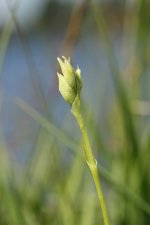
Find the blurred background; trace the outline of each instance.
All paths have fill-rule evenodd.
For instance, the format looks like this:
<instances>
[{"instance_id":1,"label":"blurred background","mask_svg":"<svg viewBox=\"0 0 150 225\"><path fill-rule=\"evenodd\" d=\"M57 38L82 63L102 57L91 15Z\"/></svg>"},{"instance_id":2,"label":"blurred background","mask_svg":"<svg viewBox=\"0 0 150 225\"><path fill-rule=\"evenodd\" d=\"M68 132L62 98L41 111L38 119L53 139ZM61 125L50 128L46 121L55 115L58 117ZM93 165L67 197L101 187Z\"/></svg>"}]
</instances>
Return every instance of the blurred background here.
<instances>
[{"instance_id":1,"label":"blurred background","mask_svg":"<svg viewBox=\"0 0 150 225\"><path fill-rule=\"evenodd\" d=\"M82 100L84 104L82 108L94 154L97 159L111 225L148 225L150 220L150 165L149 161L150 135L150 49L150 2L146 0L38 0L0 0L0 122L0 225L94 225L103 224L102 216L92 178L85 163L80 143L81 134L76 122L70 112L70 107L65 103L58 90L57 72L59 68L56 58L63 56L70 57L73 65L81 68L83 80Z\"/></svg>"}]
</instances>

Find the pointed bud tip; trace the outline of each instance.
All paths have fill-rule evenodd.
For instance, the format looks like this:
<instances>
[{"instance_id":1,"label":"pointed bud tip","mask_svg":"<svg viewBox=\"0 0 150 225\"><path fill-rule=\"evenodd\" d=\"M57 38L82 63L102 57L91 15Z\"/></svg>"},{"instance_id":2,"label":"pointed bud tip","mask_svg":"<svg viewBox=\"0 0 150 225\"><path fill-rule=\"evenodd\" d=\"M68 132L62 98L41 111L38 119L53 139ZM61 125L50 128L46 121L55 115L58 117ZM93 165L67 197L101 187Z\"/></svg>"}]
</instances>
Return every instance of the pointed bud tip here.
<instances>
[{"instance_id":1,"label":"pointed bud tip","mask_svg":"<svg viewBox=\"0 0 150 225\"><path fill-rule=\"evenodd\" d=\"M61 58L57 57L57 61L60 63L62 61Z\"/></svg>"},{"instance_id":2,"label":"pointed bud tip","mask_svg":"<svg viewBox=\"0 0 150 225\"><path fill-rule=\"evenodd\" d=\"M58 77L63 76L61 74L57 72L57 75Z\"/></svg>"}]
</instances>

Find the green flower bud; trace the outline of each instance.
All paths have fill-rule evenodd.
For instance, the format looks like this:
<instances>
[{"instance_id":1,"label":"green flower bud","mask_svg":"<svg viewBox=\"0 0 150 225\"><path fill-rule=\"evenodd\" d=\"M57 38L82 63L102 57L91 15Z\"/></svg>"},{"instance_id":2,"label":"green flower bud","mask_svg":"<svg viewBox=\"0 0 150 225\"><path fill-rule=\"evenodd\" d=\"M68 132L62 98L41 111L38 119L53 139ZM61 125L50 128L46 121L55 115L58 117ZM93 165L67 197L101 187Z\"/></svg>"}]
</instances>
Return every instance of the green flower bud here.
<instances>
[{"instance_id":1,"label":"green flower bud","mask_svg":"<svg viewBox=\"0 0 150 225\"><path fill-rule=\"evenodd\" d=\"M59 58L57 58L58 61L60 65L62 72L62 74L56 73L58 74L59 86L59 90L61 94L65 100L67 102L72 105L76 97L80 95L81 89L82 87L81 72L79 68L75 71L71 64L70 63L70 59L66 59L63 55L63 60L62 60Z\"/></svg>"}]
</instances>

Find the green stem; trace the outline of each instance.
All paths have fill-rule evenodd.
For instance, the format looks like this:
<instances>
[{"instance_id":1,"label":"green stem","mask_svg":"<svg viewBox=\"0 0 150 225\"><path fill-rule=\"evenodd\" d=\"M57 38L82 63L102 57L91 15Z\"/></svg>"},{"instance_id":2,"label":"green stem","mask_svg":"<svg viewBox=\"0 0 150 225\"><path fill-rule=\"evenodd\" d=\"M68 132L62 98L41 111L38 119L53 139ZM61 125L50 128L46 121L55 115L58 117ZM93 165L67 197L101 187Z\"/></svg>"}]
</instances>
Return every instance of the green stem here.
<instances>
[{"instance_id":1,"label":"green stem","mask_svg":"<svg viewBox=\"0 0 150 225\"><path fill-rule=\"evenodd\" d=\"M102 211L103 218L104 222L105 225L109 225L109 222L107 210L106 206L105 201L102 190L100 179L98 172L97 164L96 162L95 167L94 165L91 169L89 164L89 168L90 168L92 174L95 185L97 192L100 204Z\"/></svg>"},{"instance_id":2,"label":"green stem","mask_svg":"<svg viewBox=\"0 0 150 225\"><path fill-rule=\"evenodd\" d=\"M83 147L86 160L87 163L91 172L95 185L97 192L100 204L102 211L103 218L104 222L104 225L109 225L108 215L106 207L105 201L102 190L101 185L100 178L98 174L98 171L97 162L94 157L92 151L88 136L84 123L84 121L81 113L80 106L80 102L78 106L79 107L73 107L72 110L71 110L77 121L81 130L83 139Z\"/></svg>"}]
</instances>

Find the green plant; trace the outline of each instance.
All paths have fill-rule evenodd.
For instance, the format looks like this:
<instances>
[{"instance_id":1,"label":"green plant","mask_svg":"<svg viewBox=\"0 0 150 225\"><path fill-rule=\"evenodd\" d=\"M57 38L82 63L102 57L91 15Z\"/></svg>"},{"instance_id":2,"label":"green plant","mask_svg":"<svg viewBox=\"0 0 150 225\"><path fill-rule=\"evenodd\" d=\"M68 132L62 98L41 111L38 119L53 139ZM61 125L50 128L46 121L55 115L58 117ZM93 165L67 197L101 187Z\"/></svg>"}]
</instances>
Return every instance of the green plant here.
<instances>
[{"instance_id":1,"label":"green plant","mask_svg":"<svg viewBox=\"0 0 150 225\"><path fill-rule=\"evenodd\" d=\"M62 71L62 75L58 73L59 84L59 88L60 92L65 100L65 101L71 105L71 111L73 115L76 119L82 133L82 143L86 162L90 170L93 177L99 200L102 211L104 223L105 225L109 225L108 215L102 190L99 176L98 171L97 162L94 157L92 151L88 136L86 129L81 111L80 103L81 104L80 98L80 94L82 87L81 71L78 67L76 71L73 68L70 63L70 59L65 59L67 58L63 57L63 62L59 57L58 60Z\"/></svg>"}]
</instances>

